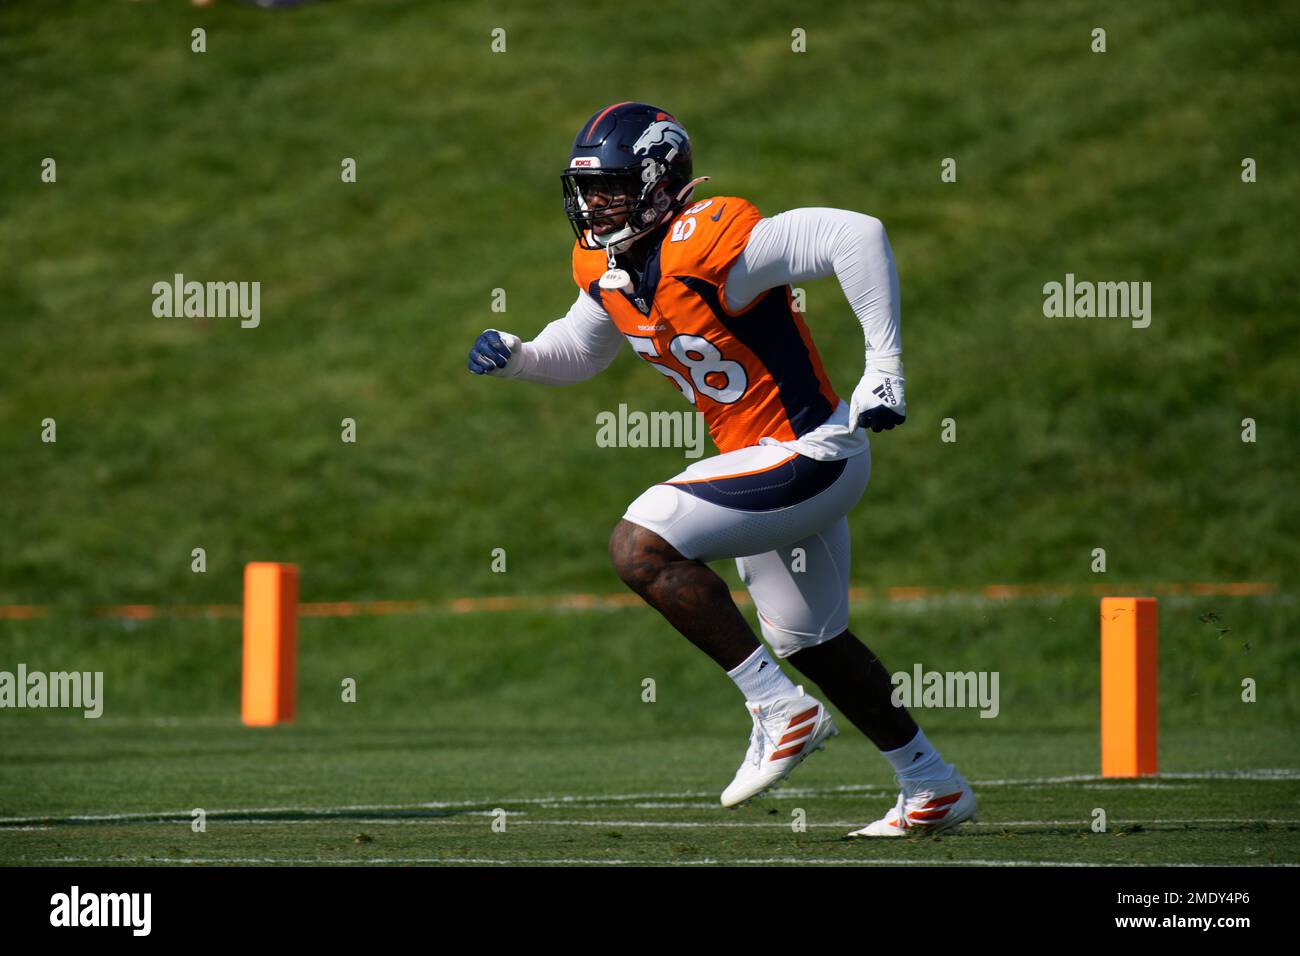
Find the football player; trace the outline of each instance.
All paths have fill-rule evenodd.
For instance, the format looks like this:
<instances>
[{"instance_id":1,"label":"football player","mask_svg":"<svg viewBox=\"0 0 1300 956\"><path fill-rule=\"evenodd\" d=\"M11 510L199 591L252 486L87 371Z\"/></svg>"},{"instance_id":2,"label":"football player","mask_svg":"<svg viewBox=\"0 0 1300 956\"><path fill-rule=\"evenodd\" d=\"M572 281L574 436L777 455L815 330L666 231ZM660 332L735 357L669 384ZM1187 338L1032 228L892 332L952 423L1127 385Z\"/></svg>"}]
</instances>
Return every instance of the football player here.
<instances>
[{"instance_id":1,"label":"football player","mask_svg":"<svg viewBox=\"0 0 1300 956\"><path fill-rule=\"evenodd\" d=\"M610 538L610 556L621 579L724 670L741 690L753 723L748 752L720 801L734 807L775 786L838 730L824 704L791 681L776 661L787 660L872 741L894 769L901 791L894 806L852 836L893 836L951 829L976 814L976 796L955 767L945 762L905 708L892 706L890 672L848 628L850 542L846 514L860 500L871 472L868 432L892 429L905 421L897 274L884 228L876 218L836 208L798 208L766 219L744 198L724 195L693 202L695 185L690 138L672 114L643 102L624 102L601 109L581 126L562 177L565 211L575 233L571 270L579 292L570 310L527 343L509 332L487 329L468 355L470 372L558 385L586 380L608 366L625 342L704 415L719 454L651 487L631 503ZM835 274L865 334L865 370L847 402L838 397L792 295L791 284ZM764 648L707 562L732 557L757 609Z\"/></svg>"}]
</instances>

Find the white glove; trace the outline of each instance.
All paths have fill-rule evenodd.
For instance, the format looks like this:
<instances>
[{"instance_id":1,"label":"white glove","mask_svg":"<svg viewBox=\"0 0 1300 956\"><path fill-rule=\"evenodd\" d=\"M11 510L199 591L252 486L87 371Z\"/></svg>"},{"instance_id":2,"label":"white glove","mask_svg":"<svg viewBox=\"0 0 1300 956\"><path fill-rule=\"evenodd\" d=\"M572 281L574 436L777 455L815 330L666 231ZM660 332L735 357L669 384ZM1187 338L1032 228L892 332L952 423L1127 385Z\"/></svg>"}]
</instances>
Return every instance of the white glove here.
<instances>
[{"instance_id":1,"label":"white glove","mask_svg":"<svg viewBox=\"0 0 1300 956\"><path fill-rule=\"evenodd\" d=\"M855 430L859 427L867 427L876 432L891 429L905 421L906 413L904 394L904 380L900 361L897 357L870 359L864 375L854 390L850 403L849 428Z\"/></svg>"}]
</instances>

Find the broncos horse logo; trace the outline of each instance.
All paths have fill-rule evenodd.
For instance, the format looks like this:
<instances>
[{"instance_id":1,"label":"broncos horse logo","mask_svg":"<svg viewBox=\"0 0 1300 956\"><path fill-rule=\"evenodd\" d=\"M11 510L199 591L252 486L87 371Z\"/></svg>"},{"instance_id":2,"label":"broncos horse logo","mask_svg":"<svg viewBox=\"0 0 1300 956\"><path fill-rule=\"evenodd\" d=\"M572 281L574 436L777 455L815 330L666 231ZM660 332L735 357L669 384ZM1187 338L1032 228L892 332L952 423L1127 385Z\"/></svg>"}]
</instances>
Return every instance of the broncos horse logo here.
<instances>
[{"instance_id":1,"label":"broncos horse logo","mask_svg":"<svg viewBox=\"0 0 1300 956\"><path fill-rule=\"evenodd\" d=\"M665 143L669 144L672 148L669 154L670 159L687 140L687 136L683 128L673 121L661 120L653 123L644 131L633 146L633 152L637 155L647 154L655 147Z\"/></svg>"}]
</instances>

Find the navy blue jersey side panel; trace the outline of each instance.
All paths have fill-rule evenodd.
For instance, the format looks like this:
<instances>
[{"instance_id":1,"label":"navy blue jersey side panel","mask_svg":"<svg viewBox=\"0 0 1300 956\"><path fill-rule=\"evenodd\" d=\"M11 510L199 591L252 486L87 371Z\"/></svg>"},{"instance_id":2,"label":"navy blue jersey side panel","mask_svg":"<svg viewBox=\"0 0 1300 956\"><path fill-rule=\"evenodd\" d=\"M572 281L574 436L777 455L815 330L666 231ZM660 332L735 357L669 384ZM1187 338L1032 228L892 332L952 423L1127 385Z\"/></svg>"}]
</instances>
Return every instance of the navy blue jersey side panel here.
<instances>
[{"instance_id":1,"label":"navy blue jersey side panel","mask_svg":"<svg viewBox=\"0 0 1300 956\"><path fill-rule=\"evenodd\" d=\"M782 287L765 291L743 315L730 316L721 307L717 287L708 281L692 276L677 276L676 278L701 297L717 319L733 336L754 353L778 385L781 401L797 438L825 423L834 410L824 396L810 355L792 315Z\"/></svg>"},{"instance_id":2,"label":"navy blue jersey side panel","mask_svg":"<svg viewBox=\"0 0 1300 956\"><path fill-rule=\"evenodd\" d=\"M647 307L643 311L648 314L661 278L660 255L663 241L666 235L666 227L660 230L659 238L653 242L641 278L640 286L636 291L636 297L647 303Z\"/></svg>"}]
</instances>

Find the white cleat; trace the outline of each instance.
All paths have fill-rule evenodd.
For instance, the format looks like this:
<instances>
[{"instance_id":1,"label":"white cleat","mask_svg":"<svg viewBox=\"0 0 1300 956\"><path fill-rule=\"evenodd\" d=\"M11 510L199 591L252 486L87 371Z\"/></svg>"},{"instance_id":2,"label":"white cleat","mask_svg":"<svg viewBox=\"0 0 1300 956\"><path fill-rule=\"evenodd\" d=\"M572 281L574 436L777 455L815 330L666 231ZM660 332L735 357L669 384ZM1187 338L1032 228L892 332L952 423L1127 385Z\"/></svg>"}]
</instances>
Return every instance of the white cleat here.
<instances>
[{"instance_id":1,"label":"white cleat","mask_svg":"<svg viewBox=\"0 0 1300 956\"><path fill-rule=\"evenodd\" d=\"M807 755L823 748L826 740L839 734L830 715L822 703L809 695L799 686L797 696L782 699L762 707L752 702L745 702L754 720L749 749L733 780L721 795L721 806L733 807L751 799L780 784Z\"/></svg>"},{"instance_id":2,"label":"white cleat","mask_svg":"<svg viewBox=\"0 0 1300 956\"><path fill-rule=\"evenodd\" d=\"M976 820L977 802L972 789L954 766L947 775L940 778L905 783L900 780L902 790L895 805L884 817L847 835L851 837L900 837L915 833L941 833L952 829L967 820Z\"/></svg>"}]
</instances>

